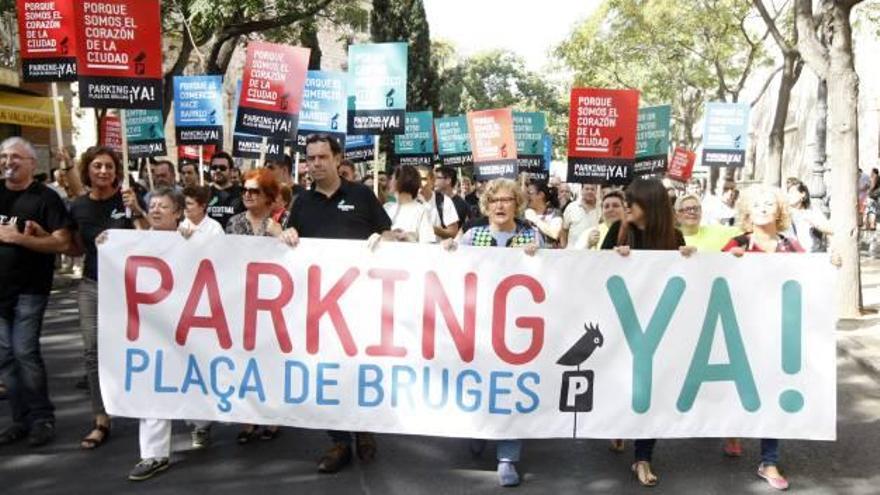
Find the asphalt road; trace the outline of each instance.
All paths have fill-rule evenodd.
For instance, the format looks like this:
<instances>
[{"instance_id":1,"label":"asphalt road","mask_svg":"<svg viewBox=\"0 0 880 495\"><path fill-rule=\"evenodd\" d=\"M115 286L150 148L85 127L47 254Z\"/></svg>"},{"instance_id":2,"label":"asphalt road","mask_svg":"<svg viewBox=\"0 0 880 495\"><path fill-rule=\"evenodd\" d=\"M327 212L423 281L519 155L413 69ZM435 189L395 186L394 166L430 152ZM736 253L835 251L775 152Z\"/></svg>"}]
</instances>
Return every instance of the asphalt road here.
<instances>
[{"instance_id":1,"label":"asphalt road","mask_svg":"<svg viewBox=\"0 0 880 495\"><path fill-rule=\"evenodd\" d=\"M736 494L769 493L774 491L754 475L758 460L757 440L745 440L745 455L737 460L722 457L720 440L682 440L658 442L654 464L661 483L653 489L640 488L628 470L633 456L630 442L624 454L609 453L606 441L547 440L526 442L519 469L524 481L519 488L503 489L496 486L494 451L491 446L481 458L471 457L466 440L405 436L379 436L379 456L371 465L357 465L335 475L317 474L315 461L329 444L324 432L286 428L277 439L240 446L234 441L239 427L220 424L213 429L213 446L202 451L191 451L189 429L176 421L171 469L146 482L134 483L127 480L127 473L138 460L137 422L131 419L116 419L109 442L93 453L79 450L79 440L90 428L90 414L87 394L73 386L82 373L81 338L77 329L77 307L71 288L54 292L44 327L43 349L50 375L50 391L56 406L58 437L52 444L34 449L22 443L0 448L0 494L96 494L138 493L285 494L441 494L513 492L518 493L571 493ZM787 441L782 444L782 466L792 481L792 492L808 494L880 494L880 387L876 378L844 355L839 355L838 440L834 442L809 442ZM7 401L0 401L0 427L8 425L9 411Z\"/></svg>"}]
</instances>

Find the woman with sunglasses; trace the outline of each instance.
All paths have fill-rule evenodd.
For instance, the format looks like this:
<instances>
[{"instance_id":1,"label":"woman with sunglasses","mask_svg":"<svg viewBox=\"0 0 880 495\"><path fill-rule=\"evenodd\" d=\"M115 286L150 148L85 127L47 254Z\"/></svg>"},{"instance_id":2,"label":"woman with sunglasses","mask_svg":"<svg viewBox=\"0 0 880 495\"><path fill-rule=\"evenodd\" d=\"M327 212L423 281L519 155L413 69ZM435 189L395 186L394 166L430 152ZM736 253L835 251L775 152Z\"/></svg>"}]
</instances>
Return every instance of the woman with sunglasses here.
<instances>
[{"instance_id":1,"label":"woman with sunglasses","mask_svg":"<svg viewBox=\"0 0 880 495\"><path fill-rule=\"evenodd\" d=\"M273 209L280 192L280 186L273 172L265 168L259 168L247 172L243 177L242 202L246 210L230 218L226 228L226 233L233 235L264 236L272 236L277 237L282 231L281 225L272 218ZM260 432L260 425L246 425L238 434L237 439L238 444L245 444L257 438L270 441L278 436L279 426L267 426Z\"/></svg>"},{"instance_id":2,"label":"woman with sunglasses","mask_svg":"<svg viewBox=\"0 0 880 495\"><path fill-rule=\"evenodd\" d=\"M243 177L244 183L242 189L242 202L246 210L231 217L226 227L226 233L236 235L277 236L281 231L281 226L271 218L273 209L280 191L280 186L272 172L267 169L261 168L249 171Z\"/></svg>"},{"instance_id":3,"label":"woman with sunglasses","mask_svg":"<svg viewBox=\"0 0 880 495\"><path fill-rule=\"evenodd\" d=\"M686 257L694 252L694 248L686 247L683 235L675 226L673 211L668 194L661 181L654 179L636 179L626 188L626 212L623 219L611 225L602 243L602 249L613 249L622 256L628 256L632 250L678 250ZM635 457L632 470L642 486L655 486L659 480L652 470L651 462L656 439L638 439L634 441Z\"/></svg>"}]
</instances>

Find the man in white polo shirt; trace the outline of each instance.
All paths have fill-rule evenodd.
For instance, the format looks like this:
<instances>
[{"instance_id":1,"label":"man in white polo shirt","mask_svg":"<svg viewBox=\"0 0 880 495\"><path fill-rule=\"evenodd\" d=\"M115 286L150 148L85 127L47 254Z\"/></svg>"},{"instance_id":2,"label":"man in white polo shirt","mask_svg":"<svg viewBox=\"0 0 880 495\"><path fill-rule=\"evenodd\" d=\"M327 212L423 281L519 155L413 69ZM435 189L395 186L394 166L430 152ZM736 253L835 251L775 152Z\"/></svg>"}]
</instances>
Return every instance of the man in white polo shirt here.
<instances>
[{"instance_id":1,"label":"man in white polo shirt","mask_svg":"<svg viewBox=\"0 0 880 495\"><path fill-rule=\"evenodd\" d=\"M563 215L563 228L560 237L560 245L563 249L569 247L574 248L575 241L580 237L583 232L598 225L601 217L601 212L598 203L599 189L597 185L591 184L582 184L579 200L570 203L565 209Z\"/></svg>"}]
</instances>

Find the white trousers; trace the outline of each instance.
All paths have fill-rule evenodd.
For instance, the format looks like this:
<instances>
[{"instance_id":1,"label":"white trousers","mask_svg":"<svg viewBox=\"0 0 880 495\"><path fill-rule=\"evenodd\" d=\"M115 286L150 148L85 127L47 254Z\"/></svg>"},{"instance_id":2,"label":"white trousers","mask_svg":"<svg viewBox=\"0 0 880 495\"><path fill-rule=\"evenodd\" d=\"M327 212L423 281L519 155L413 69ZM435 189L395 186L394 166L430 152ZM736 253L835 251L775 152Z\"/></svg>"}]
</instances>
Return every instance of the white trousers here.
<instances>
[{"instance_id":1,"label":"white trousers","mask_svg":"<svg viewBox=\"0 0 880 495\"><path fill-rule=\"evenodd\" d=\"M139 435L140 453L141 459L158 458L169 458L171 453L171 444L172 424L172 420L156 419L147 419L143 418L139 420ZM206 428L212 423L209 421L191 421L190 423L201 429Z\"/></svg>"}]
</instances>

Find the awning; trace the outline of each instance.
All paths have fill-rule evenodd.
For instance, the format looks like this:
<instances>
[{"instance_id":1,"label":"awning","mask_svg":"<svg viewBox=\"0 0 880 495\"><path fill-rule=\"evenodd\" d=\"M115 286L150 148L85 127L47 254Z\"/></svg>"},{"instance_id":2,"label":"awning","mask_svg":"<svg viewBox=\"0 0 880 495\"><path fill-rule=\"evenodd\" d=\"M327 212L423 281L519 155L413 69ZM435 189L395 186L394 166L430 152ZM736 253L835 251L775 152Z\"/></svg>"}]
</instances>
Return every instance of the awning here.
<instances>
[{"instance_id":1,"label":"awning","mask_svg":"<svg viewBox=\"0 0 880 495\"><path fill-rule=\"evenodd\" d=\"M0 92L0 123L6 123L25 126L48 128L55 128L53 109L53 104L51 98L30 96L4 92ZM71 115L61 100L59 106L62 127L70 129L71 125Z\"/></svg>"}]
</instances>

